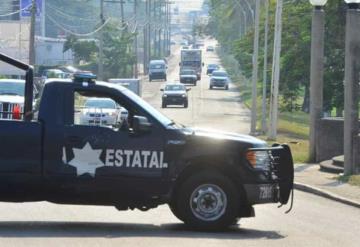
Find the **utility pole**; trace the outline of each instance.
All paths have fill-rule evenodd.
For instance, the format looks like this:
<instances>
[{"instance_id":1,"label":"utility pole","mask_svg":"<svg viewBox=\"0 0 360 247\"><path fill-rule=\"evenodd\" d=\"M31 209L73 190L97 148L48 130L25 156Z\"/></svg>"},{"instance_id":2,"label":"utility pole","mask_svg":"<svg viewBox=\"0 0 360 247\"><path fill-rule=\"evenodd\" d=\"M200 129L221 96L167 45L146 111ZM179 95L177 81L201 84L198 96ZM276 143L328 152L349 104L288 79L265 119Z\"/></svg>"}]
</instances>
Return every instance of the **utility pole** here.
<instances>
[{"instance_id":1,"label":"utility pole","mask_svg":"<svg viewBox=\"0 0 360 247\"><path fill-rule=\"evenodd\" d=\"M125 27L124 26L125 21L124 20L124 1L122 0L120 0L120 4L121 18L121 28Z\"/></svg>"},{"instance_id":2,"label":"utility pole","mask_svg":"<svg viewBox=\"0 0 360 247\"><path fill-rule=\"evenodd\" d=\"M134 77L137 78L138 78L138 41L138 37L137 28L138 30L137 24L138 26L137 19L137 0L134 0L134 14L136 26L135 33L136 31L136 35L134 41L135 60L134 73Z\"/></svg>"},{"instance_id":3,"label":"utility pole","mask_svg":"<svg viewBox=\"0 0 360 247\"><path fill-rule=\"evenodd\" d=\"M270 125L268 137L271 140L276 140L277 134L277 129L278 107L278 93L279 89L280 67L280 63L281 43L282 21L282 16L283 0L277 0L276 10L275 25L274 44L273 55L272 78L271 85L270 108Z\"/></svg>"},{"instance_id":4,"label":"utility pole","mask_svg":"<svg viewBox=\"0 0 360 247\"><path fill-rule=\"evenodd\" d=\"M147 74L147 64L148 64L147 60L148 50L147 51L148 45L148 36L147 31L149 24L149 11L148 6L149 0L146 0L145 5L145 14L146 16L145 21L146 19L145 24L143 28L143 73L144 75Z\"/></svg>"},{"instance_id":5,"label":"utility pole","mask_svg":"<svg viewBox=\"0 0 360 247\"><path fill-rule=\"evenodd\" d=\"M45 0L42 0L42 4L41 9L42 13L41 14L41 36L44 37L46 36L46 32L45 21L46 15L44 14L46 14L45 10L46 12L45 7Z\"/></svg>"},{"instance_id":6,"label":"utility pole","mask_svg":"<svg viewBox=\"0 0 360 247\"><path fill-rule=\"evenodd\" d=\"M268 32L269 12L269 0L265 0L265 25L264 30L265 28L264 39L264 58L263 77L262 98L262 118L261 125L262 133L266 134L267 130L267 120L266 122L267 116L266 102L267 100L267 75L268 45Z\"/></svg>"},{"instance_id":7,"label":"utility pole","mask_svg":"<svg viewBox=\"0 0 360 247\"><path fill-rule=\"evenodd\" d=\"M317 150L316 149L316 140L317 134L319 127L319 121L322 117L323 109L323 85L324 63L324 44L325 22L325 14L323 6L314 6L312 15L311 44L310 81L310 118L309 159L310 162L317 162L316 157Z\"/></svg>"},{"instance_id":8,"label":"utility pole","mask_svg":"<svg viewBox=\"0 0 360 247\"><path fill-rule=\"evenodd\" d=\"M37 7L36 4L36 0L32 0L31 15L30 29L29 48L29 61L30 65L34 65L35 63L35 25L36 11Z\"/></svg>"},{"instance_id":9,"label":"utility pole","mask_svg":"<svg viewBox=\"0 0 360 247\"><path fill-rule=\"evenodd\" d=\"M257 114L257 92L258 70L258 60L259 38L259 30L260 4L260 0L256 0L255 15L255 28L254 43L253 60L253 64L252 85L252 99L251 120L251 134L256 134Z\"/></svg>"},{"instance_id":10,"label":"utility pole","mask_svg":"<svg viewBox=\"0 0 360 247\"><path fill-rule=\"evenodd\" d=\"M359 148L358 142L359 134L359 85L360 63L360 35L358 29L360 22L360 7L358 2L347 3L348 7L346 14L345 57L345 78L344 93L345 97L344 104L344 175L360 174Z\"/></svg>"},{"instance_id":11,"label":"utility pole","mask_svg":"<svg viewBox=\"0 0 360 247\"><path fill-rule=\"evenodd\" d=\"M103 80L103 29L101 29L99 33L99 52L98 69L98 76L99 80ZM103 15L104 9L104 0L100 0L100 22L102 26L105 23L104 14Z\"/></svg>"},{"instance_id":12,"label":"utility pole","mask_svg":"<svg viewBox=\"0 0 360 247\"><path fill-rule=\"evenodd\" d=\"M147 65L151 59L152 55L151 48L152 50L151 45L152 41L151 37L152 23L151 9L152 7L152 0L148 0L148 16L149 14L148 19L149 23L148 28L148 54L147 59L148 57Z\"/></svg>"}]
</instances>

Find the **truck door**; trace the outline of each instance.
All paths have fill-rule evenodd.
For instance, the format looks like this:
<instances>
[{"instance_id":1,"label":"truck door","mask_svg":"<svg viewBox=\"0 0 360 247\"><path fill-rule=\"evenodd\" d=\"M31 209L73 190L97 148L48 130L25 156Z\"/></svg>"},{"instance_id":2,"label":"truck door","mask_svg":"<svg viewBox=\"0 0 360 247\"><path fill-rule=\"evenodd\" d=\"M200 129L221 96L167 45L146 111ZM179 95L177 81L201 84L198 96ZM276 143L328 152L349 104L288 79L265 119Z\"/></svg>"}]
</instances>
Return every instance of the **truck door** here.
<instances>
[{"instance_id":1,"label":"truck door","mask_svg":"<svg viewBox=\"0 0 360 247\"><path fill-rule=\"evenodd\" d=\"M76 89L69 98L71 103L66 108L70 110L66 117L68 119L63 131L64 146L58 151L62 153L63 165L72 169L59 169L55 172L61 175L71 183L75 190L94 191L100 191L104 193L126 193L131 195L150 194L164 190L162 179L167 169L167 164L164 158L164 138L160 133L162 127L152 120L148 115L119 95L106 90L102 91L100 87L96 89ZM132 126L132 119L136 114L148 118L152 126L150 131L146 133L133 133Z\"/></svg>"}]
</instances>

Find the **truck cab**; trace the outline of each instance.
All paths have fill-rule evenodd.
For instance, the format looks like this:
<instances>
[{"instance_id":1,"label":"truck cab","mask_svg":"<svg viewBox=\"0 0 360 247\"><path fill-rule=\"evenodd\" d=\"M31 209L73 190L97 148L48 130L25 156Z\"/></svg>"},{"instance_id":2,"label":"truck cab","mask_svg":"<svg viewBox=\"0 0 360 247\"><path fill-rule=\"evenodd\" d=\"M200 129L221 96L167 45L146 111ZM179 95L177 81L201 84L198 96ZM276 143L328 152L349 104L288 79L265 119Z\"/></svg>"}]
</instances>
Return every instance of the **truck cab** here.
<instances>
[{"instance_id":1,"label":"truck cab","mask_svg":"<svg viewBox=\"0 0 360 247\"><path fill-rule=\"evenodd\" d=\"M63 204L98 205L114 206L120 210L134 209L147 210L162 204L168 204L173 214L192 228L203 230L220 230L232 225L237 218L254 216L253 205L264 203L287 203L291 194L293 183L293 166L291 152L287 145L277 145L269 148L265 142L251 136L187 127L174 122L156 110L140 97L124 87L115 84L97 81L94 75L87 73L74 74L74 79L55 79L46 83L43 90L36 119L32 114L31 67L13 62L20 67L28 70L26 77L24 115L23 119L0 120L0 201L15 202L38 201L47 201ZM91 125L80 121L79 111L88 98L110 99L128 111L128 118L120 125Z\"/></svg>"}]
</instances>

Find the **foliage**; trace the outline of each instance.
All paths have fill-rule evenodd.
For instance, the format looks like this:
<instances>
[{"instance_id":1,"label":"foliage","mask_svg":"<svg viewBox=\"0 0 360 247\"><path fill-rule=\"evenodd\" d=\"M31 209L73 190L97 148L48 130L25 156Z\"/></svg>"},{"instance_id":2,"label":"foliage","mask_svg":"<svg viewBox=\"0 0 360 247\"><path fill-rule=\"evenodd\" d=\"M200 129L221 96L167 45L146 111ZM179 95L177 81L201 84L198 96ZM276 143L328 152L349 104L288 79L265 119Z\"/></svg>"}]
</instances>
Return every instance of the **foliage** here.
<instances>
[{"instance_id":1,"label":"foliage","mask_svg":"<svg viewBox=\"0 0 360 247\"><path fill-rule=\"evenodd\" d=\"M68 35L66 42L64 43L63 52L65 52L71 49L73 51L75 59L75 62L78 63L82 60L87 61L91 61L94 56L97 52L97 46L94 40L81 40L77 39L74 35L70 35L69 37Z\"/></svg>"},{"instance_id":2,"label":"foliage","mask_svg":"<svg viewBox=\"0 0 360 247\"><path fill-rule=\"evenodd\" d=\"M104 63L104 78L117 77L130 77L132 74L132 67L135 61L134 54L132 50L132 46L136 33L131 33L127 30L120 30L120 23L116 22L110 22L103 30L103 41ZM92 71L97 70L96 66L98 60L99 49L96 40L82 40L72 35L69 35L64 46L64 52L71 48L74 53L77 63L83 62L82 68L92 70Z\"/></svg>"},{"instance_id":3,"label":"foliage","mask_svg":"<svg viewBox=\"0 0 360 247\"><path fill-rule=\"evenodd\" d=\"M308 106L310 71L311 29L311 14L312 8L308 1L294 0L285 0L282 19L283 27L282 34L280 88L281 111L295 111L301 109L308 112ZM326 16L325 43L324 99L324 107L327 112L336 107L341 114L343 106L344 49L344 25L345 27L344 5L343 1L329 0L325 8ZM239 27L242 23L243 19L240 14L240 6L235 4L235 0L224 1L218 0L209 0L210 12L210 19L207 30L219 41L225 52L232 54L237 60L244 75L249 78L252 74L253 37L254 38L253 28L249 28L245 35L241 35ZM271 66L274 31L274 21L276 0L270 0L268 50L268 78L271 78ZM260 26L260 47L264 45L264 11L262 8ZM263 65L264 55L264 51L261 47L259 53L259 66ZM262 73L259 73L259 81L262 80Z\"/></svg>"}]
</instances>

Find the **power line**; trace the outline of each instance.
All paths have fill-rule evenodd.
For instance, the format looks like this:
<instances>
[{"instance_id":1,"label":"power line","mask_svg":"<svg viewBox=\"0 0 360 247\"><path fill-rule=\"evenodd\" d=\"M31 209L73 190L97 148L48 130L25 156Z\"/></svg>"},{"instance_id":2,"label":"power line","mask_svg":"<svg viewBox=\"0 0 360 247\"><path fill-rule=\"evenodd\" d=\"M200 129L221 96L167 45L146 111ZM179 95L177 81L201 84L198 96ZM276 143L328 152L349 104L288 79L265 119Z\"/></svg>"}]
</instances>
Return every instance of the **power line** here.
<instances>
[{"instance_id":1,"label":"power line","mask_svg":"<svg viewBox=\"0 0 360 247\"><path fill-rule=\"evenodd\" d=\"M50 9L58 13L64 17L68 18L72 18L72 19L77 21L80 20L84 21L91 22L97 21L97 19L91 18L89 17L93 16L93 15L86 17L80 17L75 15L75 16L69 14L64 12L59 9L55 7L51 6L51 4L47 4L46 6Z\"/></svg>"},{"instance_id":2,"label":"power line","mask_svg":"<svg viewBox=\"0 0 360 247\"><path fill-rule=\"evenodd\" d=\"M5 17L20 13L20 12L25 10L29 8L29 6L30 8L32 4L30 4L28 5L22 9L20 9L14 12L5 14L1 14L0 17Z\"/></svg>"},{"instance_id":3,"label":"power line","mask_svg":"<svg viewBox=\"0 0 360 247\"><path fill-rule=\"evenodd\" d=\"M87 36L91 36L103 29L109 22L111 18L109 18L99 27L93 31L88 33L78 33L74 32L71 30L65 28L50 16L48 15L45 16L54 24L64 31L68 33L72 34L76 36L87 37Z\"/></svg>"}]
</instances>

